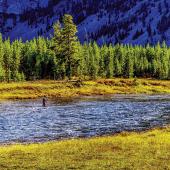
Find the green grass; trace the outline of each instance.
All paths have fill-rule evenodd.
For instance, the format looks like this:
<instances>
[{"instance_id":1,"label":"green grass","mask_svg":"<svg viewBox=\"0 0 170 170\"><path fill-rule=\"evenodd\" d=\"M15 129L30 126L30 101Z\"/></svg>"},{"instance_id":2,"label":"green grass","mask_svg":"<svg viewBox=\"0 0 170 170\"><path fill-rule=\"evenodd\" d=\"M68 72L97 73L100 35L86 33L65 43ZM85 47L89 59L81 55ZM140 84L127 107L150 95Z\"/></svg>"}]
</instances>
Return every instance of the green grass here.
<instances>
[{"instance_id":1,"label":"green grass","mask_svg":"<svg viewBox=\"0 0 170 170\"><path fill-rule=\"evenodd\" d=\"M170 94L170 81L166 81L147 79L108 79L107 80L103 79L98 79L100 80L92 81L84 81L81 87L77 87L75 83L74 82L54 81L44 81L25 82L15 83L0 83L0 99L32 99L41 97L45 95L49 97L74 97L84 95L96 95L119 94L142 94L140 93L149 94L159 94L161 93L166 94L164 93Z\"/></svg>"},{"instance_id":2,"label":"green grass","mask_svg":"<svg viewBox=\"0 0 170 170\"><path fill-rule=\"evenodd\" d=\"M2 146L0 148L0 170L62 170L66 169L89 170L99 170L97 169L106 170L170 170L170 129L168 126L167 128L154 130L148 132L142 133L123 133L118 135L106 137L102 137L87 139L78 139L62 141L40 144L20 145Z\"/></svg>"}]
</instances>

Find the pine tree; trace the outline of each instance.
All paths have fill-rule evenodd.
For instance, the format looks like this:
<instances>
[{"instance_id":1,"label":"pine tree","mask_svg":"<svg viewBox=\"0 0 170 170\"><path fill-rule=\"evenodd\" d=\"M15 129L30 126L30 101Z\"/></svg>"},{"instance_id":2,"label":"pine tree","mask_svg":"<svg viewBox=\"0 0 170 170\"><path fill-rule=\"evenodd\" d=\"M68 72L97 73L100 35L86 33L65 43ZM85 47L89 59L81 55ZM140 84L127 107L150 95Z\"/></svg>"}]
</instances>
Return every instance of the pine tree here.
<instances>
[{"instance_id":1,"label":"pine tree","mask_svg":"<svg viewBox=\"0 0 170 170\"><path fill-rule=\"evenodd\" d=\"M12 58L11 73L11 78L15 81L17 81L21 79L21 76L19 72L21 57L22 45L21 41L16 40L16 41L13 42L11 47L12 49Z\"/></svg>"},{"instance_id":2,"label":"pine tree","mask_svg":"<svg viewBox=\"0 0 170 170\"><path fill-rule=\"evenodd\" d=\"M73 72L74 66L75 68L75 63L77 62L76 55L77 51L77 47L78 39L76 35L77 31L77 27L76 26L73 22L73 17L71 15L66 14L63 18L63 23L64 25L62 31L62 53L64 57L66 64L65 62L66 72L66 76L70 79L71 79Z\"/></svg>"},{"instance_id":3,"label":"pine tree","mask_svg":"<svg viewBox=\"0 0 170 170\"><path fill-rule=\"evenodd\" d=\"M107 46L105 45L103 45L100 50L100 54L99 65L99 73L98 73L100 77L105 77L106 75L105 71L106 73L105 59L105 58L107 51Z\"/></svg>"},{"instance_id":4,"label":"pine tree","mask_svg":"<svg viewBox=\"0 0 170 170\"><path fill-rule=\"evenodd\" d=\"M38 37L36 41L37 50L36 51L36 57L35 70L37 78L41 79L46 78L47 74L47 72L48 72L50 71L46 69L48 69L49 57L47 51L48 51L47 46L47 40L46 40L42 37Z\"/></svg>"},{"instance_id":5,"label":"pine tree","mask_svg":"<svg viewBox=\"0 0 170 170\"><path fill-rule=\"evenodd\" d=\"M127 51L126 56L125 69L126 67L124 74L126 77L131 78L134 76L134 58L132 48L128 47Z\"/></svg>"},{"instance_id":6,"label":"pine tree","mask_svg":"<svg viewBox=\"0 0 170 170\"><path fill-rule=\"evenodd\" d=\"M168 64L169 58L167 48L167 47L165 42L163 42L161 50L161 57L160 55L161 63L161 73L160 78L163 79L167 79L168 78L169 68L169 64L168 66L169 62Z\"/></svg>"},{"instance_id":7,"label":"pine tree","mask_svg":"<svg viewBox=\"0 0 170 170\"><path fill-rule=\"evenodd\" d=\"M114 50L111 46L111 44L108 49L107 54L105 58L105 64L106 74L106 78L112 78L113 77L114 67L113 69L113 64Z\"/></svg>"},{"instance_id":8,"label":"pine tree","mask_svg":"<svg viewBox=\"0 0 170 170\"><path fill-rule=\"evenodd\" d=\"M54 50L56 57L56 67L55 71L56 73L56 77L59 79L64 79L65 77L66 70L65 66L66 60L63 54L63 46L62 48L63 43L63 39L62 39L63 37L62 32L63 34L63 30L59 21L53 26L54 32L53 42L52 46Z\"/></svg>"},{"instance_id":9,"label":"pine tree","mask_svg":"<svg viewBox=\"0 0 170 170\"><path fill-rule=\"evenodd\" d=\"M62 30L60 22L58 20L58 22L54 24L53 28L54 32L54 35L52 41L53 39L53 46L52 46L56 54L57 55L61 54L61 50L62 36L61 34L63 33L61 32Z\"/></svg>"},{"instance_id":10,"label":"pine tree","mask_svg":"<svg viewBox=\"0 0 170 170\"><path fill-rule=\"evenodd\" d=\"M91 79L96 79L97 77L97 68L95 56L94 57L93 45L94 44L90 43L88 48L89 52L89 64L88 68L89 66L88 73Z\"/></svg>"},{"instance_id":11,"label":"pine tree","mask_svg":"<svg viewBox=\"0 0 170 170\"><path fill-rule=\"evenodd\" d=\"M0 33L0 81L3 81L5 77L5 72L3 67L4 65L3 60L4 56L4 52L3 45L2 35Z\"/></svg>"},{"instance_id":12,"label":"pine tree","mask_svg":"<svg viewBox=\"0 0 170 170\"><path fill-rule=\"evenodd\" d=\"M160 80L161 76L161 47L159 42L155 47L155 62L154 62L156 67L154 68L156 68L155 71L156 78L159 78Z\"/></svg>"},{"instance_id":13,"label":"pine tree","mask_svg":"<svg viewBox=\"0 0 170 170\"><path fill-rule=\"evenodd\" d=\"M4 53L3 60L5 72L5 78L7 82L10 82L11 78L11 72L12 58L12 50L9 38L8 41L7 39L4 43L4 49L3 47Z\"/></svg>"},{"instance_id":14,"label":"pine tree","mask_svg":"<svg viewBox=\"0 0 170 170\"><path fill-rule=\"evenodd\" d=\"M99 48L96 42L93 42L92 44L92 48L91 55L93 55L94 61L93 60L94 67L94 69L95 73L94 71L94 77L97 78L98 76L99 70L99 66L100 52Z\"/></svg>"},{"instance_id":15,"label":"pine tree","mask_svg":"<svg viewBox=\"0 0 170 170\"><path fill-rule=\"evenodd\" d=\"M89 44L86 44L86 43L81 47L83 47L82 58L81 70L83 75L84 75L84 79L87 79L85 78L90 76L89 73L90 59L89 48Z\"/></svg>"},{"instance_id":16,"label":"pine tree","mask_svg":"<svg viewBox=\"0 0 170 170\"><path fill-rule=\"evenodd\" d=\"M122 46L118 44L117 46L116 44L115 51L114 63L115 67L115 75L119 77L123 75L124 62L123 51L123 46Z\"/></svg>"},{"instance_id":17,"label":"pine tree","mask_svg":"<svg viewBox=\"0 0 170 170\"><path fill-rule=\"evenodd\" d=\"M154 55L155 51L154 53L154 48L152 47L148 44L147 43L146 50L146 55L149 63L147 64L149 64L148 73L150 77L155 77L155 69L156 71L155 64Z\"/></svg>"},{"instance_id":18,"label":"pine tree","mask_svg":"<svg viewBox=\"0 0 170 170\"><path fill-rule=\"evenodd\" d=\"M30 42L26 42L23 47L22 50L22 55L25 57L22 57L21 62L21 69L25 75L27 80L35 80L37 78L36 67L35 68L36 62L37 50L37 46L36 39L31 40Z\"/></svg>"}]
</instances>

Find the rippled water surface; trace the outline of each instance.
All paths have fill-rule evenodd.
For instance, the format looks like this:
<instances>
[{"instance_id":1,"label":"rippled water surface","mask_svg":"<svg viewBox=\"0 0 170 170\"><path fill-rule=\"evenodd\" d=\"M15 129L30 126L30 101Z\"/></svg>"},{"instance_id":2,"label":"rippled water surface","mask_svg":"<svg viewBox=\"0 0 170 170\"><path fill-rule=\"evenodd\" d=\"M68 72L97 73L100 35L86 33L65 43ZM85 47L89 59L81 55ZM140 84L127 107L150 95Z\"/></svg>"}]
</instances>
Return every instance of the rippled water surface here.
<instances>
[{"instance_id":1,"label":"rippled water surface","mask_svg":"<svg viewBox=\"0 0 170 170\"><path fill-rule=\"evenodd\" d=\"M143 130L159 126L170 125L170 96L166 95L158 96L130 96L119 95L121 96L86 98L76 99L72 101L66 100L61 100L49 101L46 108L42 108L41 100L31 101L16 101L0 102L0 143L17 142L40 142L57 139L79 137L86 137L111 134L122 131Z\"/></svg>"}]
</instances>

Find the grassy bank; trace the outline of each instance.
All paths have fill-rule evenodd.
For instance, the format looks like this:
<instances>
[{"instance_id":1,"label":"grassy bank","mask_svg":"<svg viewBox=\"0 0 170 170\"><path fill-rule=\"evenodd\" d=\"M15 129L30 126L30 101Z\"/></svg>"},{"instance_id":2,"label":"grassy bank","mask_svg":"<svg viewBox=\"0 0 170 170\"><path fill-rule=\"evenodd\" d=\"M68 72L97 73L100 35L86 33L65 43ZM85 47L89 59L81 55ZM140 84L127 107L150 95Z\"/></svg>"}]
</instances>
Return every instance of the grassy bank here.
<instances>
[{"instance_id":1,"label":"grassy bank","mask_svg":"<svg viewBox=\"0 0 170 170\"><path fill-rule=\"evenodd\" d=\"M11 170L15 169L18 170L22 169L41 170L61 170L65 169L92 170L100 169L103 170L105 169L110 170L150 170L170 170L170 128L164 128L166 129L153 130L148 132L137 134L139 133L123 133L115 136L109 137L103 137L88 139L82 139L63 141L41 144L22 145L2 146L0 148L0 170Z\"/></svg>"},{"instance_id":2,"label":"grassy bank","mask_svg":"<svg viewBox=\"0 0 170 170\"><path fill-rule=\"evenodd\" d=\"M170 81L153 80L145 79L116 79L104 80L100 79L102 80L90 81L85 81L81 83L83 84L77 84L76 82L56 81L38 81L32 82L10 83L0 83L0 99L32 99L40 97L46 95L49 97L72 97L84 95L91 95L124 94L141 94L139 93L151 94L170 93Z\"/></svg>"}]
</instances>

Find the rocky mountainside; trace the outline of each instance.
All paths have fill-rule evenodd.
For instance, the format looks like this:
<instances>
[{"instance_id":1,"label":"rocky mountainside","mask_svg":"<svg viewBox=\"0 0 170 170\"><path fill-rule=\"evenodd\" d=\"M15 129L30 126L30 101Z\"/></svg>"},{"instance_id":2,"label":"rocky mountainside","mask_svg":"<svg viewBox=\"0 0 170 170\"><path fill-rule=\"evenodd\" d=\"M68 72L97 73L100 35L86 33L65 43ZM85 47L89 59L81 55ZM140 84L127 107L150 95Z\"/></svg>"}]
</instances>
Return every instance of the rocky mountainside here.
<instances>
[{"instance_id":1,"label":"rocky mountainside","mask_svg":"<svg viewBox=\"0 0 170 170\"><path fill-rule=\"evenodd\" d=\"M49 37L52 33L52 26L54 22L61 19L62 15L66 13L73 15L75 23L78 25L78 35L81 42L95 40L100 44L107 43L122 43L139 44L143 45L148 43L153 44L164 41L170 46L170 0L14 0L0 0L0 31L4 37L9 37L13 40L21 37L24 41L40 35L47 36Z\"/></svg>"}]
</instances>

